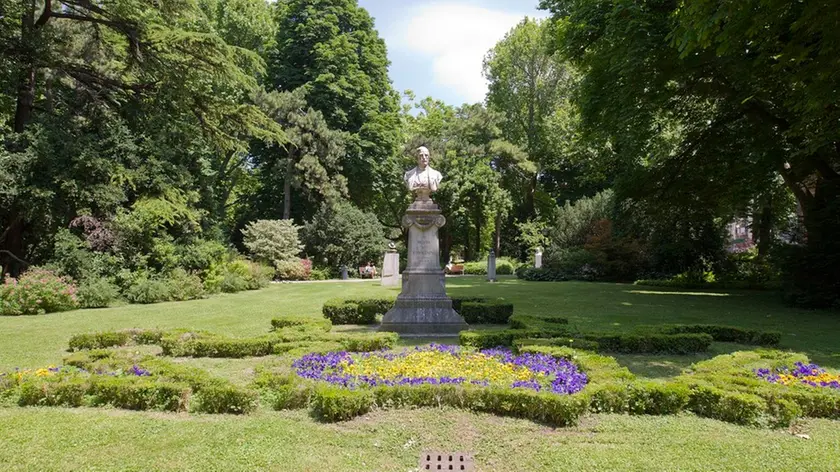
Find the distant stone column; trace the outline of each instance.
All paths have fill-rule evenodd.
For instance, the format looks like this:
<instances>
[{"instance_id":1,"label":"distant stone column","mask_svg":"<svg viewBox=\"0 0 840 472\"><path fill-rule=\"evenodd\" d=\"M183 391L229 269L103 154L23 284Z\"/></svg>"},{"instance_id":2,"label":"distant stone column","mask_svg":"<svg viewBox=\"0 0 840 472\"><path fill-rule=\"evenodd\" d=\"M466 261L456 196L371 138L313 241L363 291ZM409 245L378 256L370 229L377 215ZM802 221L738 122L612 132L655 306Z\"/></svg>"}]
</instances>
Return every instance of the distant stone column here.
<instances>
[{"instance_id":1,"label":"distant stone column","mask_svg":"<svg viewBox=\"0 0 840 472\"><path fill-rule=\"evenodd\" d=\"M390 287L399 286L399 255L394 244L390 242L389 249L385 254L382 270L381 285Z\"/></svg>"},{"instance_id":2,"label":"distant stone column","mask_svg":"<svg viewBox=\"0 0 840 472\"><path fill-rule=\"evenodd\" d=\"M487 270L487 280L491 282L496 282L496 256L494 250L491 250L488 257Z\"/></svg>"},{"instance_id":3,"label":"distant stone column","mask_svg":"<svg viewBox=\"0 0 840 472\"><path fill-rule=\"evenodd\" d=\"M542 267L542 258L543 254L541 248L537 247L535 254L535 262L534 267L538 269Z\"/></svg>"}]
</instances>

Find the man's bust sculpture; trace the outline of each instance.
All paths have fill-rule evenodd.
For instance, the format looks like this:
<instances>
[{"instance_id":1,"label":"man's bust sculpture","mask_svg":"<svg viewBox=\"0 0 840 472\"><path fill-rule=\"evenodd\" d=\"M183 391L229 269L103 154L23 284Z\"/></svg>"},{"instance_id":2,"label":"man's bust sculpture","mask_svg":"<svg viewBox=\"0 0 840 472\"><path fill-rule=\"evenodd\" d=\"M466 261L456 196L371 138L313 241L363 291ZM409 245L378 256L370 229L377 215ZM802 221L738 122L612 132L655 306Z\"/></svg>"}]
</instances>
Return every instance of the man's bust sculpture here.
<instances>
[{"instance_id":1,"label":"man's bust sculpture","mask_svg":"<svg viewBox=\"0 0 840 472\"><path fill-rule=\"evenodd\" d=\"M417 166L405 173L404 180L409 190L419 199L425 200L433 192L437 191L439 185L442 179L442 175L437 171L429 167L430 157L429 151L426 147L422 146L417 149Z\"/></svg>"}]
</instances>

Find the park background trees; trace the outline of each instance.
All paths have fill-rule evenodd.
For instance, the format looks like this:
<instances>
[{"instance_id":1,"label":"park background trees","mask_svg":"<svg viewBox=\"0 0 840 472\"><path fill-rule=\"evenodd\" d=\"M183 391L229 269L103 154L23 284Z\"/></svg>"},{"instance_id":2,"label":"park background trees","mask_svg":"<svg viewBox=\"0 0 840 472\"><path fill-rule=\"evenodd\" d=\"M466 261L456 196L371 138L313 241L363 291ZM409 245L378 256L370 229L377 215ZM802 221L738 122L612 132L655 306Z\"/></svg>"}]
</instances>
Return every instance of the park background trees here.
<instances>
[{"instance_id":1,"label":"park background trees","mask_svg":"<svg viewBox=\"0 0 840 472\"><path fill-rule=\"evenodd\" d=\"M457 105L394 90L389 78L387 50L370 15L353 0L212 0L154 3L120 0L105 3L70 0L27 2L0 0L0 261L5 272L17 273L28 266L50 264L67 275L101 277L124 288L180 269L231 287L249 271L236 260L235 250L246 252L242 231L251 221L285 219L302 228L305 248L298 254L330 269L371 259L387 240L404 241L400 220L409 199L401 175L414 164L414 149L423 144L432 150L432 165L446 176L435 198L449 219L441 234L442 259L482 260L490 250L526 262L543 246L547 264L569 276L609 281L694 274L699 278L749 276L786 281L792 301L817 306L831 305L840 291L840 150L837 122L837 12L820 2L791 3L778 0L719 1L542 0L551 19L524 19L486 54L483 67L490 89L484 103ZM738 218L749 222L758 247L754 255L728 255L727 225Z\"/></svg>"}]
</instances>

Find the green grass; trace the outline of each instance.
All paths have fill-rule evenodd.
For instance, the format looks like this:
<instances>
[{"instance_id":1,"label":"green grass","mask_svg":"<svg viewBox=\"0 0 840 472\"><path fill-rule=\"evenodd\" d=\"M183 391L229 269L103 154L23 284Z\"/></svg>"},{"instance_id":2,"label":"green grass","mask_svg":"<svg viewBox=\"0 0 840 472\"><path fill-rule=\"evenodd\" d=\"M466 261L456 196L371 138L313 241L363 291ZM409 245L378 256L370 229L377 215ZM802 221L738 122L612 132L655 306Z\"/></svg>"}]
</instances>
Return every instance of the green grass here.
<instances>
[{"instance_id":1,"label":"green grass","mask_svg":"<svg viewBox=\"0 0 840 472\"><path fill-rule=\"evenodd\" d=\"M321 424L302 412L272 412L264 410L247 417L125 412L114 410L0 407L0 470L336 470L408 470L416 466L421 450L474 451L479 470L762 470L839 470L840 466L840 421L807 420L792 432L809 434L811 440L799 439L788 431L746 428L686 415L675 417L590 416L577 428L552 429L527 421L449 410L381 411L343 424ZM503 297L514 304L517 313L540 315L565 315L574 327L587 330L631 330L635 325L665 323L715 323L783 332L782 347L807 353L813 360L827 367L840 368L840 313L807 311L782 306L776 294L763 292L702 292L644 288L624 284L556 283L529 283L506 277L491 286L479 276L447 279L449 295ZM381 288L376 282L354 283L278 284L261 291L219 296L207 300L79 311L31 317L0 317L0 370L60 363L72 333L136 327L191 328L244 336L268 332L270 318L280 314L320 315L321 303L333 297L396 296L397 290ZM638 374L649 377L671 377L692 363L717 354L751 347L715 342L711 353L691 356L617 355L618 360ZM253 367L264 359L180 359L242 384L249 382ZM128 348L156 352L156 347Z\"/></svg>"}]
</instances>

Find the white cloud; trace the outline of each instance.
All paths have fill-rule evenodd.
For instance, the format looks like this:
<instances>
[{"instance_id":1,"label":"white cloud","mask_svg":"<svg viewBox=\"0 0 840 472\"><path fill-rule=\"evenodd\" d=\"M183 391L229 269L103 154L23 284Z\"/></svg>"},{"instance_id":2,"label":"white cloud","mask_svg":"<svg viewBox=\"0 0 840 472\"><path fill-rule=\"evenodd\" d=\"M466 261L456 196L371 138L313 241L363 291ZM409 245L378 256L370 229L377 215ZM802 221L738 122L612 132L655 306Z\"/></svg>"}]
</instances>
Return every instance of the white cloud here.
<instances>
[{"instance_id":1,"label":"white cloud","mask_svg":"<svg viewBox=\"0 0 840 472\"><path fill-rule=\"evenodd\" d=\"M410 9L405 21L386 33L389 46L396 54L416 54L430 60L435 84L450 88L468 102L482 102L487 92L487 83L482 74L482 66L485 55L511 29L524 18L527 14L485 8L461 3L434 3ZM425 62L418 60L418 66Z\"/></svg>"}]
</instances>

